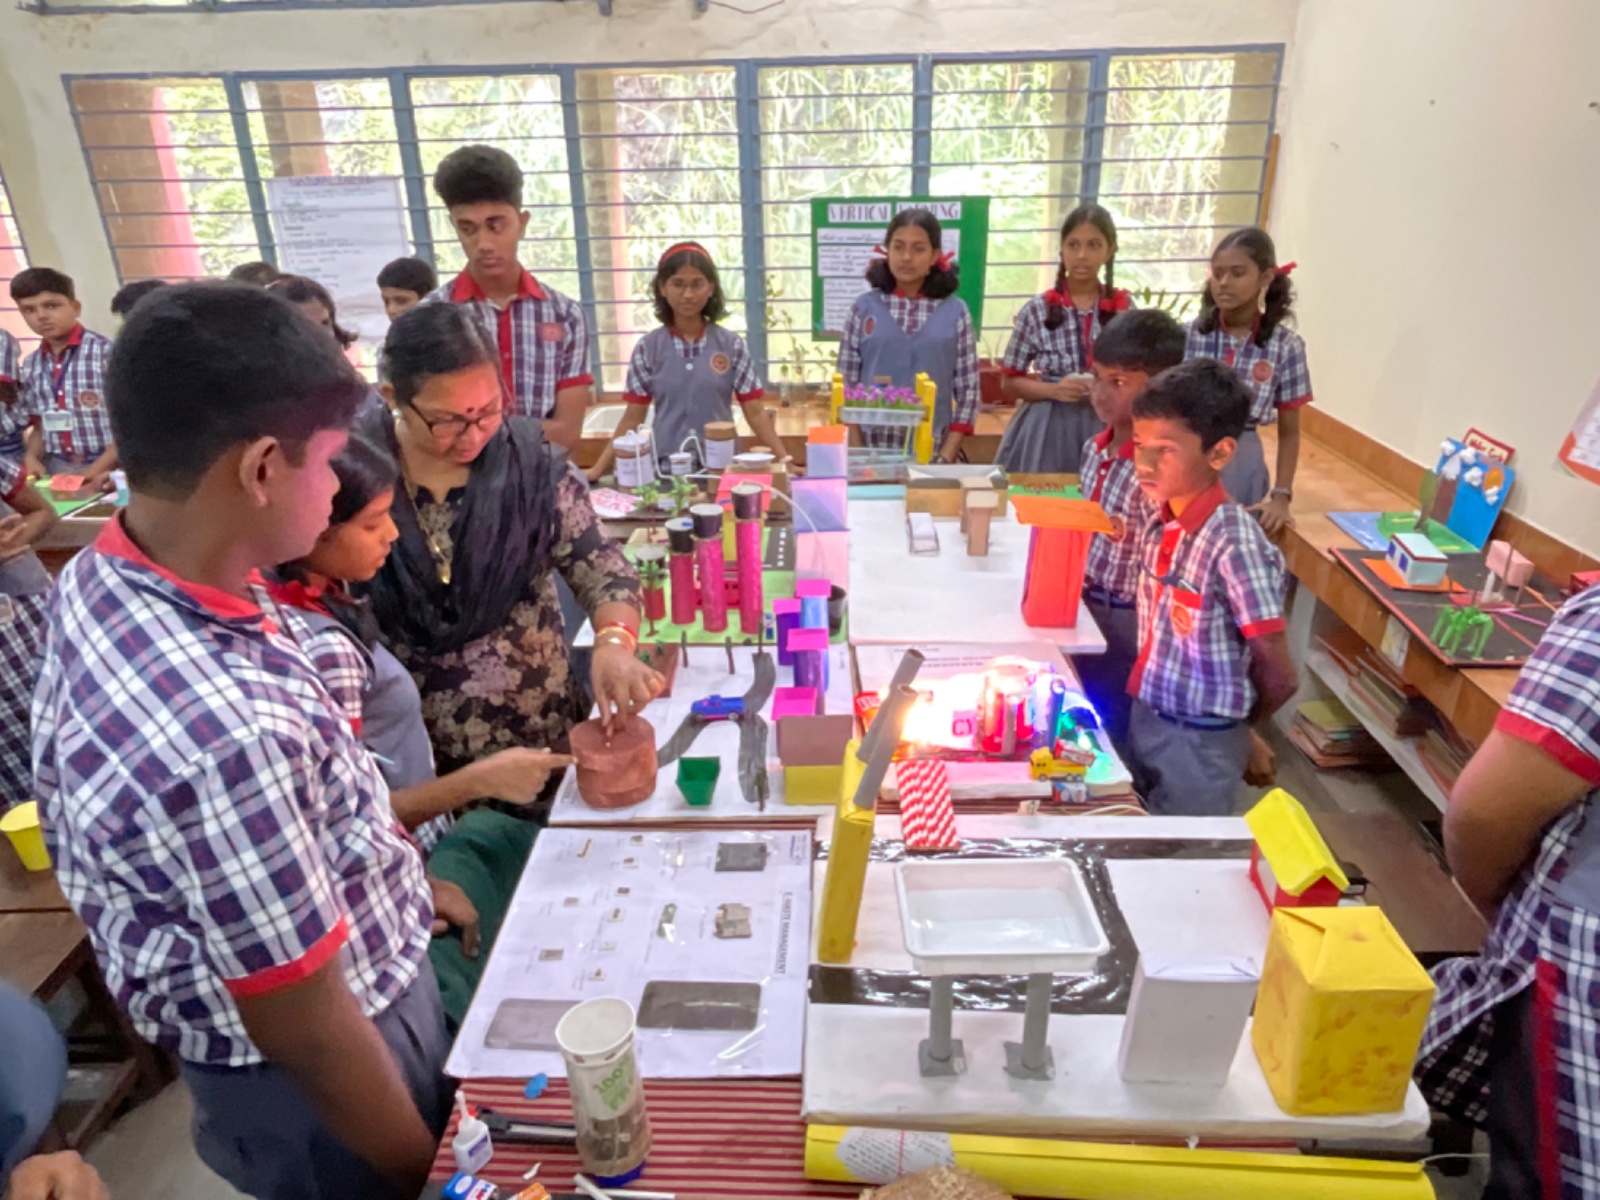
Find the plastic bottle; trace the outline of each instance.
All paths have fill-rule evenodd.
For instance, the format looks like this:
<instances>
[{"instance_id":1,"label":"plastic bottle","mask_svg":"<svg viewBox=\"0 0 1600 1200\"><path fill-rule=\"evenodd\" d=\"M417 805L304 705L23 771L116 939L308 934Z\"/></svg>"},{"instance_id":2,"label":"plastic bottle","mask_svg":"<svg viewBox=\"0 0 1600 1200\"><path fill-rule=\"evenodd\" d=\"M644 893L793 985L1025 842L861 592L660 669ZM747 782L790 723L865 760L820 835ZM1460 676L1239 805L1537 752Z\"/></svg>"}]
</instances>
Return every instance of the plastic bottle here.
<instances>
[{"instance_id":1,"label":"plastic bottle","mask_svg":"<svg viewBox=\"0 0 1600 1200\"><path fill-rule=\"evenodd\" d=\"M467 1175L474 1175L490 1161L493 1155L492 1142L487 1125L476 1116L474 1111L467 1106L464 1094L458 1092L457 1101L460 1112L460 1119L457 1132L452 1141L452 1149L457 1171Z\"/></svg>"}]
</instances>

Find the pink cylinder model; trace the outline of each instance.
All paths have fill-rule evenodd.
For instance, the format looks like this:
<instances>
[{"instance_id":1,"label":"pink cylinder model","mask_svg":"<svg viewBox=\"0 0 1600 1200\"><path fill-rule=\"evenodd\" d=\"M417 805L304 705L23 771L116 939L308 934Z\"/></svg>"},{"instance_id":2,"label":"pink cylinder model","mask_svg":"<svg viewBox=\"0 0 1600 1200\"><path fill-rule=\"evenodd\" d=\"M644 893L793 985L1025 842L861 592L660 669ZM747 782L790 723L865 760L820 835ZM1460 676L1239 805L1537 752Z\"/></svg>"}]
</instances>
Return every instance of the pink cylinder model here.
<instances>
[{"instance_id":1,"label":"pink cylinder model","mask_svg":"<svg viewBox=\"0 0 1600 1200\"><path fill-rule=\"evenodd\" d=\"M676 625L688 625L693 623L699 606L699 600L695 580L693 522L688 518L672 518L665 523L669 542L670 613L672 623Z\"/></svg>"},{"instance_id":2,"label":"pink cylinder model","mask_svg":"<svg viewBox=\"0 0 1600 1200\"><path fill-rule=\"evenodd\" d=\"M739 484L732 489L732 503L736 523L735 536L737 573L740 599L740 632L748 637L760 637L763 626L762 534L761 505L762 488L757 484Z\"/></svg>"},{"instance_id":3,"label":"pink cylinder model","mask_svg":"<svg viewBox=\"0 0 1600 1200\"><path fill-rule=\"evenodd\" d=\"M702 625L706 632L723 632L729 627L725 587L725 562L722 550L722 532L723 510L716 503L692 506L689 513L693 519L696 559L699 571Z\"/></svg>"}]
</instances>

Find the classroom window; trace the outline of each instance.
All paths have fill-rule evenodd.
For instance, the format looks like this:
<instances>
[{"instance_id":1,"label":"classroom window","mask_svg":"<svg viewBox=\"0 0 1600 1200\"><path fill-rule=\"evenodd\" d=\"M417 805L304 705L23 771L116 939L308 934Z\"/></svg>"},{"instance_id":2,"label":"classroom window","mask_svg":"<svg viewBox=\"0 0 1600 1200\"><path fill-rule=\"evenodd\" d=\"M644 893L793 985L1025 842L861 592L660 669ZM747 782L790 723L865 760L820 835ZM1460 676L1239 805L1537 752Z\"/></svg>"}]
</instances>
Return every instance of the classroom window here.
<instances>
[{"instance_id":1,"label":"classroom window","mask_svg":"<svg viewBox=\"0 0 1600 1200\"><path fill-rule=\"evenodd\" d=\"M1017 308L1054 282L1060 219L1082 198L1092 64L1087 60L942 63L934 66L930 191L935 196L991 196L983 321L979 336L981 357L1001 358Z\"/></svg>"},{"instance_id":2,"label":"classroom window","mask_svg":"<svg viewBox=\"0 0 1600 1200\"><path fill-rule=\"evenodd\" d=\"M628 360L639 337L656 326L651 287L661 253L676 241L694 240L703 244L721 268L718 275L730 307L729 327L743 332L742 224L735 70L729 66L688 69L580 70L575 78L588 234L594 274L594 302L603 385L612 391L623 387Z\"/></svg>"},{"instance_id":3,"label":"classroom window","mask_svg":"<svg viewBox=\"0 0 1600 1200\"><path fill-rule=\"evenodd\" d=\"M82 78L71 81L71 101L120 277L125 281L150 277L181 279L223 274L236 265L258 258L261 253L228 99L221 80L206 78L156 79Z\"/></svg>"},{"instance_id":4,"label":"classroom window","mask_svg":"<svg viewBox=\"0 0 1600 1200\"><path fill-rule=\"evenodd\" d=\"M29 265L26 254L14 217L9 194L3 176L0 176L0 328L8 331L22 343L23 353L30 353L37 345L38 340L27 327L10 295L9 280Z\"/></svg>"},{"instance_id":5,"label":"classroom window","mask_svg":"<svg viewBox=\"0 0 1600 1200\"><path fill-rule=\"evenodd\" d=\"M446 280L466 264L432 184L432 172L450 150L477 141L505 147L524 168L525 262L544 282L583 302L595 331L592 364L605 391L620 391L632 347L654 324L649 285L662 250L679 239L704 241L719 265L732 328L747 335L768 382L825 381L837 346L811 336L810 202L815 198L926 193L991 196L981 353L999 354L1017 308L1054 281L1060 220L1079 202L1094 199L1112 211L1121 234L1115 280L1140 302L1191 316L1210 249L1225 230L1257 220L1271 140L1281 49L1236 50L921 58L527 68L500 73L425 69L320 74L302 79L234 75L149 79L77 77L67 84L121 278L209 276L274 252L273 181L285 178L398 176L414 252L433 257Z\"/></svg>"},{"instance_id":6,"label":"classroom window","mask_svg":"<svg viewBox=\"0 0 1600 1200\"><path fill-rule=\"evenodd\" d=\"M813 198L906 194L912 188L913 66L892 63L879 65L814 65L767 67L759 72L760 153L763 207L763 240L768 295L765 313L769 377L775 381L824 380L832 373L837 345L811 337L810 202Z\"/></svg>"},{"instance_id":7,"label":"classroom window","mask_svg":"<svg viewBox=\"0 0 1600 1200\"><path fill-rule=\"evenodd\" d=\"M580 294L572 205L559 77L551 74L444 77L414 77L409 81L434 254L442 279L453 276L465 267L465 260L447 213L432 190L432 175L442 159L459 146L482 142L507 150L524 170L523 207L531 214L524 242L524 263L543 280L574 298Z\"/></svg>"},{"instance_id":8,"label":"classroom window","mask_svg":"<svg viewBox=\"0 0 1600 1200\"><path fill-rule=\"evenodd\" d=\"M1253 52L1223 55L1121 56L1111 59L1107 91L1099 198L1116 216L1119 231L1118 282L1135 292L1138 303L1154 304L1191 315L1212 247L1225 231L1257 220L1276 91L1278 53Z\"/></svg>"}]
</instances>

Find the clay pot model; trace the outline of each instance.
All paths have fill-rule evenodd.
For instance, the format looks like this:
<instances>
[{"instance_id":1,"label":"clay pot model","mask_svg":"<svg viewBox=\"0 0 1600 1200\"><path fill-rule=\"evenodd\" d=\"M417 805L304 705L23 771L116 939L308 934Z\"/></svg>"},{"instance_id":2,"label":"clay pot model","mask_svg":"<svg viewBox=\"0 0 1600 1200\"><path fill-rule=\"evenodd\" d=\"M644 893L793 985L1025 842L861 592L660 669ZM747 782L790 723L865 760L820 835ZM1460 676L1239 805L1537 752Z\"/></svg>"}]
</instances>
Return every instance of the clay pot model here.
<instances>
[{"instance_id":1,"label":"clay pot model","mask_svg":"<svg viewBox=\"0 0 1600 1200\"><path fill-rule=\"evenodd\" d=\"M576 781L580 797L586 804L598 809L612 809L632 806L650 797L656 789L658 767L654 728L643 717L635 717L624 725L614 726L608 739L599 719L590 719L574 727L570 735L570 750L575 761Z\"/></svg>"}]
</instances>

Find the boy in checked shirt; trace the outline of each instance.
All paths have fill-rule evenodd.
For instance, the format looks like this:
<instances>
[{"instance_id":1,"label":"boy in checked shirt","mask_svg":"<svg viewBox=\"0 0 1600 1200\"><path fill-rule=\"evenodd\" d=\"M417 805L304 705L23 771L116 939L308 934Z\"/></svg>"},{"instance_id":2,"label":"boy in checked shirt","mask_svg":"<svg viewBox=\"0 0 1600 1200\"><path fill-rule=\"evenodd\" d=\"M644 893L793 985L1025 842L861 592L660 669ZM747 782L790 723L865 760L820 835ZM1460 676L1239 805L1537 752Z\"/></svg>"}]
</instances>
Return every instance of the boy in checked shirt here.
<instances>
[{"instance_id":1,"label":"boy in checked shirt","mask_svg":"<svg viewBox=\"0 0 1600 1200\"><path fill-rule=\"evenodd\" d=\"M1139 578L1139 536L1155 509L1136 483L1132 434L1133 402L1156 374L1182 362L1185 342L1184 328L1164 310L1150 309L1127 312L1112 319L1094 342L1090 399L1096 415L1107 427L1081 446L1080 484L1083 495L1101 505L1112 519L1113 533L1094 535L1089 549L1083 597L1108 644L1104 655L1082 656L1073 660L1082 684L1119 753L1127 757L1126 741L1130 702L1126 689L1138 651L1137 595Z\"/></svg>"},{"instance_id":2,"label":"boy in checked shirt","mask_svg":"<svg viewBox=\"0 0 1600 1200\"><path fill-rule=\"evenodd\" d=\"M10 294L30 328L41 338L41 346L25 361L22 371L22 403L31 423L25 435L25 469L30 476L43 477L61 473L83 475L86 488L99 489L118 465L109 415L104 402L106 372L112 341L80 324L82 305L76 298L73 279L58 270L37 267L24 270L10 281Z\"/></svg>"},{"instance_id":3,"label":"boy in checked shirt","mask_svg":"<svg viewBox=\"0 0 1600 1200\"><path fill-rule=\"evenodd\" d=\"M1269 772L1270 750L1252 732L1295 693L1297 679L1285 639L1285 564L1252 516L1228 497L1219 480L1247 423L1251 397L1233 372L1214 360L1196 359L1161 374L1132 404L1137 484L1158 510L1140 534L1139 654L1127 687L1133 698L1129 737L1135 782L1151 812L1166 815L1229 815L1248 765L1253 779Z\"/></svg>"}]
</instances>

